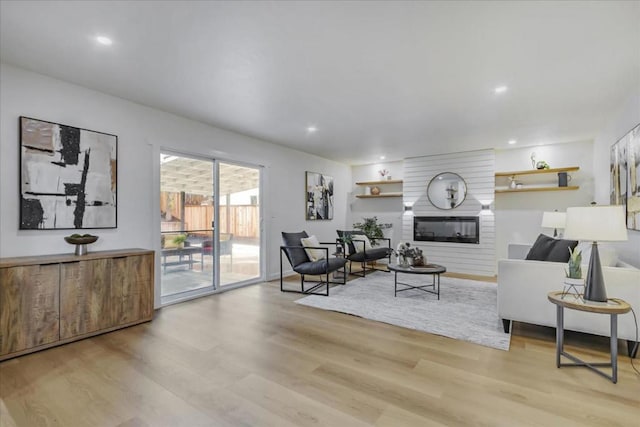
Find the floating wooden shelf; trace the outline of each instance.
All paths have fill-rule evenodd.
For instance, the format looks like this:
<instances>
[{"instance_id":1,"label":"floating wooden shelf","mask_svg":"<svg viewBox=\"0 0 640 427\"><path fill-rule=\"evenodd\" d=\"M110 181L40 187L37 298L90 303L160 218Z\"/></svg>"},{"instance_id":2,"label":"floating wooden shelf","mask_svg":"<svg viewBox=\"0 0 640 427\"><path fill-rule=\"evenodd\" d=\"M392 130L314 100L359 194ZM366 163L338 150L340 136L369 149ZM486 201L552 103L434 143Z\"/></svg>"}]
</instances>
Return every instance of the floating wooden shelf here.
<instances>
[{"instance_id":1,"label":"floating wooden shelf","mask_svg":"<svg viewBox=\"0 0 640 427\"><path fill-rule=\"evenodd\" d=\"M580 186L569 186L565 187L525 187L518 189L513 189L509 188L503 189L495 189L495 193L515 193L526 192L549 191L563 191L578 190Z\"/></svg>"},{"instance_id":2,"label":"floating wooden shelf","mask_svg":"<svg viewBox=\"0 0 640 427\"><path fill-rule=\"evenodd\" d=\"M577 171L581 168L574 166L572 167L559 168L547 169L535 169L518 171L498 172L494 173L496 177L507 177L519 175L531 175L546 174L562 172L568 172Z\"/></svg>"},{"instance_id":3,"label":"floating wooden shelf","mask_svg":"<svg viewBox=\"0 0 640 427\"><path fill-rule=\"evenodd\" d=\"M354 184L362 186L373 185L396 184L402 184L404 180L382 180L378 181L373 181L357 182Z\"/></svg>"},{"instance_id":4,"label":"floating wooden shelf","mask_svg":"<svg viewBox=\"0 0 640 427\"><path fill-rule=\"evenodd\" d=\"M359 194L355 196L358 198L383 198L398 197L402 197L404 193L400 192L389 192L385 193L381 193L377 195L369 195Z\"/></svg>"}]
</instances>

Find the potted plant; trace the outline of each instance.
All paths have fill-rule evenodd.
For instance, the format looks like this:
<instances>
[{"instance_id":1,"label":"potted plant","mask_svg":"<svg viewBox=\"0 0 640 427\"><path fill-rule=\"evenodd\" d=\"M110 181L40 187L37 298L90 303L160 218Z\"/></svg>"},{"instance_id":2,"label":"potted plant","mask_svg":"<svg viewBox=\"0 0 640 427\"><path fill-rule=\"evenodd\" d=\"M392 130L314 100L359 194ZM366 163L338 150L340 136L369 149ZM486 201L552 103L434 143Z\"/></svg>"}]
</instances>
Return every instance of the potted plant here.
<instances>
[{"instance_id":1,"label":"potted plant","mask_svg":"<svg viewBox=\"0 0 640 427\"><path fill-rule=\"evenodd\" d=\"M413 266L423 266L425 263L425 261L422 249L415 247L413 250Z\"/></svg>"},{"instance_id":2,"label":"potted plant","mask_svg":"<svg viewBox=\"0 0 640 427\"><path fill-rule=\"evenodd\" d=\"M354 228L362 231L370 240L372 245L376 245L376 239L384 238L383 229L391 228L392 224L387 223L385 224L378 224L376 215L373 217L367 217L363 218L363 222L354 223L353 226Z\"/></svg>"},{"instance_id":3,"label":"potted plant","mask_svg":"<svg viewBox=\"0 0 640 427\"><path fill-rule=\"evenodd\" d=\"M336 253L341 255L344 251L345 256L347 255L349 251L348 247L352 242L352 237L350 233L344 233L343 235L337 238L336 239Z\"/></svg>"},{"instance_id":4,"label":"potted plant","mask_svg":"<svg viewBox=\"0 0 640 427\"><path fill-rule=\"evenodd\" d=\"M566 282L578 284L582 284L583 281L582 276L581 266L582 256L581 252L576 248L573 249L569 248L570 256L568 263L568 270L565 270L566 276Z\"/></svg>"},{"instance_id":5,"label":"potted plant","mask_svg":"<svg viewBox=\"0 0 640 427\"><path fill-rule=\"evenodd\" d=\"M175 245L182 248L183 246L184 248L184 244L187 239L187 235L185 234L180 234L176 236L175 236L172 241Z\"/></svg>"},{"instance_id":6,"label":"potted plant","mask_svg":"<svg viewBox=\"0 0 640 427\"><path fill-rule=\"evenodd\" d=\"M425 262L423 251L420 248L411 246L410 242L405 242L399 244L394 252L398 258L397 262L399 266L403 267L416 266L423 266Z\"/></svg>"},{"instance_id":7,"label":"potted plant","mask_svg":"<svg viewBox=\"0 0 640 427\"><path fill-rule=\"evenodd\" d=\"M378 171L381 177L381 180L390 180L391 178L390 173L388 170L384 169Z\"/></svg>"}]
</instances>

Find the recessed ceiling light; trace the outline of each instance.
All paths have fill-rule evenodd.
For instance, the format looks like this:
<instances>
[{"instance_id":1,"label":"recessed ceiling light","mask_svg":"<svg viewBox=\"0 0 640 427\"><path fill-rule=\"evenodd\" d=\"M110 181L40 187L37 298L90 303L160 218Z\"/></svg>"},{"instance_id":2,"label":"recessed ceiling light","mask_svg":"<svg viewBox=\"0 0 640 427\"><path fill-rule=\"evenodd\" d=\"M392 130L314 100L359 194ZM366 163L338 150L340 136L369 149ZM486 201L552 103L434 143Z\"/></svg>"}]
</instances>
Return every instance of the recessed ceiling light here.
<instances>
[{"instance_id":1,"label":"recessed ceiling light","mask_svg":"<svg viewBox=\"0 0 640 427\"><path fill-rule=\"evenodd\" d=\"M496 94L500 94L505 92L509 89L508 88L507 86L499 86L495 88L494 91Z\"/></svg>"},{"instance_id":2,"label":"recessed ceiling light","mask_svg":"<svg viewBox=\"0 0 640 427\"><path fill-rule=\"evenodd\" d=\"M380 160L384 160L386 157L383 155L381 155L380 158Z\"/></svg>"},{"instance_id":3,"label":"recessed ceiling light","mask_svg":"<svg viewBox=\"0 0 640 427\"><path fill-rule=\"evenodd\" d=\"M316 126L310 126L308 127L307 128L307 132L310 133L314 133L318 130Z\"/></svg>"},{"instance_id":4,"label":"recessed ceiling light","mask_svg":"<svg viewBox=\"0 0 640 427\"><path fill-rule=\"evenodd\" d=\"M517 143L517 141L513 139L511 140L510 141L509 139L508 144L513 145Z\"/></svg>"},{"instance_id":5,"label":"recessed ceiling light","mask_svg":"<svg viewBox=\"0 0 640 427\"><path fill-rule=\"evenodd\" d=\"M109 38L105 36L97 36L96 39L96 41L100 44L108 46L113 44L113 41Z\"/></svg>"}]
</instances>

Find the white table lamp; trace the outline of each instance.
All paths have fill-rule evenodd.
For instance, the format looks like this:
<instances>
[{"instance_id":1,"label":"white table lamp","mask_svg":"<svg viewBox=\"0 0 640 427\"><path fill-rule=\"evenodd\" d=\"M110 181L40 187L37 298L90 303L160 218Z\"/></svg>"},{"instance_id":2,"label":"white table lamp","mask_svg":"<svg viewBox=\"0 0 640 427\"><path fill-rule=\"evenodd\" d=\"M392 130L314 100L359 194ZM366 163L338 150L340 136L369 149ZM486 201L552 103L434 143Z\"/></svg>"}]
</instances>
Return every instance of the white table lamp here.
<instances>
[{"instance_id":1,"label":"white table lamp","mask_svg":"<svg viewBox=\"0 0 640 427\"><path fill-rule=\"evenodd\" d=\"M585 285L584 300L607 302L607 297L597 245L597 241L620 241L627 240L627 235L624 206L620 205L606 206L576 207L567 208L566 219L565 238L570 239L593 241L593 243Z\"/></svg>"},{"instance_id":2,"label":"white table lamp","mask_svg":"<svg viewBox=\"0 0 640 427\"><path fill-rule=\"evenodd\" d=\"M566 222L566 212L544 212L543 215L541 227L546 228L553 228L554 232L553 237L558 237L558 229L564 229Z\"/></svg>"}]
</instances>

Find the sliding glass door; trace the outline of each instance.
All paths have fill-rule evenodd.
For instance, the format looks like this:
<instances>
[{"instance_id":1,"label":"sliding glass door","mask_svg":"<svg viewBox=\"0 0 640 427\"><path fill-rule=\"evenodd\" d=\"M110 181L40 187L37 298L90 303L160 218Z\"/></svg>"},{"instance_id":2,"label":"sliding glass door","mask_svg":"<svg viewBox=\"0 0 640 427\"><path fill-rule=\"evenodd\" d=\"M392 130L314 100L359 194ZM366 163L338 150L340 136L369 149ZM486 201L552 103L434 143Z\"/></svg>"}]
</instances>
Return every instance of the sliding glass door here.
<instances>
[{"instance_id":1,"label":"sliding glass door","mask_svg":"<svg viewBox=\"0 0 640 427\"><path fill-rule=\"evenodd\" d=\"M162 153L160 161L160 204L161 220L160 225L161 251L159 255L161 266L161 297L165 298L185 294L212 291L214 287L215 262L213 258L215 237L213 225L214 205L214 161L181 156L170 153Z\"/></svg>"},{"instance_id":2,"label":"sliding glass door","mask_svg":"<svg viewBox=\"0 0 640 427\"><path fill-rule=\"evenodd\" d=\"M161 302L166 303L212 292L222 287L254 281L261 278L261 249L260 168L193 157L163 151L160 157L160 230L161 248L159 256L161 267Z\"/></svg>"},{"instance_id":3,"label":"sliding glass door","mask_svg":"<svg viewBox=\"0 0 640 427\"><path fill-rule=\"evenodd\" d=\"M220 284L223 286L258 278L260 277L261 254L260 235L261 224L260 205L260 168L220 162L219 167L219 219L218 223L220 244ZM233 245L233 255L229 249Z\"/></svg>"}]
</instances>

